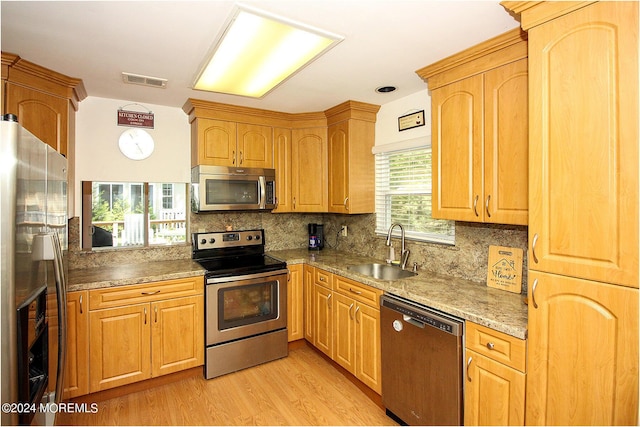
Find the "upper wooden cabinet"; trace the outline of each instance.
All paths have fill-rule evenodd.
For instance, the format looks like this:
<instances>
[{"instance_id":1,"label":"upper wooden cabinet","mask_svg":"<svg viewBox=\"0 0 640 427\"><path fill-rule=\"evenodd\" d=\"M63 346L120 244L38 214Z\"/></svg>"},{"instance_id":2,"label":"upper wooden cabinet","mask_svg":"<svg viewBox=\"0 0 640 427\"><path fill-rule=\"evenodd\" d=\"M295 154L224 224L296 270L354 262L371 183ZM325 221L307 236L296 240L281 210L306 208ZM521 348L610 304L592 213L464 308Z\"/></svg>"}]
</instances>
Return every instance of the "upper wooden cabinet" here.
<instances>
[{"instance_id":1,"label":"upper wooden cabinet","mask_svg":"<svg viewBox=\"0 0 640 427\"><path fill-rule=\"evenodd\" d=\"M199 165L233 166L242 167L273 168L273 132L271 127L223 121L203 118L198 118L192 122L192 166Z\"/></svg>"},{"instance_id":2,"label":"upper wooden cabinet","mask_svg":"<svg viewBox=\"0 0 640 427\"><path fill-rule=\"evenodd\" d=\"M375 211L374 157L371 151L374 144L376 114L380 106L353 101L347 101L326 111L294 114L249 108L189 99L182 108L188 114L192 129L191 153L192 165L216 165L276 168L276 206L273 213L302 212L370 213Z\"/></svg>"},{"instance_id":3,"label":"upper wooden cabinet","mask_svg":"<svg viewBox=\"0 0 640 427\"><path fill-rule=\"evenodd\" d=\"M518 28L451 57L417 71L431 88L432 110L432 183L433 187L432 214L434 218L468 221L526 225L528 218L528 149L527 47L526 36Z\"/></svg>"},{"instance_id":4,"label":"upper wooden cabinet","mask_svg":"<svg viewBox=\"0 0 640 427\"><path fill-rule=\"evenodd\" d=\"M312 128L308 129L292 129L291 196L291 212L327 212L327 137L326 128Z\"/></svg>"},{"instance_id":5,"label":"upper wooden cabinet","mask_svg":"<svg viewBox=\"0 0 640 427\"><path fill-rule=\"evenodd\" d=\"M20 124L29 131L62 154L67 156L74 151L75 123L75 115L79 102L87 96L82 80L66 76L27 61L14 54L2 52L2 71L3 89L5 94L2 106L2 114L12 113L16 115Z\"/></svg>"},{"instance_id":6,"label":"upper wooden cabinet","mask_svg":"<svg viewBox=\"0 0 640 427\"><path fill-rule=\"evenodd\" d=\"M370 213L375 212L375 177L374 156L371 150L375 143L375 127L376 115L380 107L375 105L349 101L325 111L328 123L328 211L336 213Z\"/></svg>"},{"instance_id":7,"label":"upper wooden cabinet","mask_svg":"<svg viewBox=\"0 0 640 427\"><path fill-rule=\"evenodd\" d=\"M542 12L557 13L557 7L552 2L523 11L523 22L533 22L529 15L533 14L539 24L529 29L530 127L530 178L529 182L531 211L529 228L530 247L529 268L559 274L638 288L638 4L634 2L598 2L543 23L539 23Z\"/></svg>"}]
</instances>

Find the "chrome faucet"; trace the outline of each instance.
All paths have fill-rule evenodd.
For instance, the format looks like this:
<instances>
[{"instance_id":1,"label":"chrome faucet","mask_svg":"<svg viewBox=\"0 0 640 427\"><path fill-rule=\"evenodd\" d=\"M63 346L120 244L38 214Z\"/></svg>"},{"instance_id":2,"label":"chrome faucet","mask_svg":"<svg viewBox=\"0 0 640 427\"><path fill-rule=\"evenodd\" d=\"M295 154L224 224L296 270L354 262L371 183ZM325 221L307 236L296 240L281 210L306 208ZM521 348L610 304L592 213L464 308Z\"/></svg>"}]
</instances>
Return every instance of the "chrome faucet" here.
<instances>
[{"instance_id":1,"label":"chrome faucet","mask_svg":"<svg viewBox=\"0 0 640 427\"><path fill-rule=\"evenodd\" d=\"M410 251L406 249L405 244L405 232L403 226L399 223L395 223L390 226L386 242L386 246L391 246L391 238L394 227L398 226L401 231L401 256L400 267L404 270L406 266L410 252Z\"/></svg>"}]
</instances>

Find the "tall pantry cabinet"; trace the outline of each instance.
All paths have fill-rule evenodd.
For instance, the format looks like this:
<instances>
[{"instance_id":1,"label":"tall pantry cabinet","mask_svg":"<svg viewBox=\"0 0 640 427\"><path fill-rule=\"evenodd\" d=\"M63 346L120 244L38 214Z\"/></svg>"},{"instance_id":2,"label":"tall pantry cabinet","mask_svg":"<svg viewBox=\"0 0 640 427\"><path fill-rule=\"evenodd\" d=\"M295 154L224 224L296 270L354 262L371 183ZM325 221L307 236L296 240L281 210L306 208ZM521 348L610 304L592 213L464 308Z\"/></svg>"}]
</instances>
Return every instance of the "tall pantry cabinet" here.
<instances>
[{"instance_id":1,"label":"tall pantry cabinet","mask_svg":"<svg viewBox=\"0 0 640 427\"><path fill-rule=\"evenodd\" d=\"M529 345L525 423L535 425L630 425L638 423L638 2L502 2L504 7L521 16L522 28L528 31L529 49L529 316L528 331Z\"/></svg>"}]
</instances>

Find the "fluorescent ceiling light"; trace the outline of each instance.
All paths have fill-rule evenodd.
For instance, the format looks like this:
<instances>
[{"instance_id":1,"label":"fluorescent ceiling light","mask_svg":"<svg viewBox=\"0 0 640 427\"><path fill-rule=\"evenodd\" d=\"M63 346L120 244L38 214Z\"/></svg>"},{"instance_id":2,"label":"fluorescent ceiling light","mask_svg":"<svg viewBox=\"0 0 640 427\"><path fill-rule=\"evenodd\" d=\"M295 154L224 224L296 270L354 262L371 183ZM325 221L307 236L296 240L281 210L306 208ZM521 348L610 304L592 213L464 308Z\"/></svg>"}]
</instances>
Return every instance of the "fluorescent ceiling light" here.
<instances>
[{"instance_id":1,"label":"fluorescent ceiling light","mask_svg":"<svg viewBox=\"0 0 640 427\"><path fill-rule=\"evenodd\" d=\"M243 6L236 7L224 31L220 35L196 77L193 87L194 89L260 98L319 56L341 41L343 37L323 31L273 15Z\"/></svg>"}]
</instances>

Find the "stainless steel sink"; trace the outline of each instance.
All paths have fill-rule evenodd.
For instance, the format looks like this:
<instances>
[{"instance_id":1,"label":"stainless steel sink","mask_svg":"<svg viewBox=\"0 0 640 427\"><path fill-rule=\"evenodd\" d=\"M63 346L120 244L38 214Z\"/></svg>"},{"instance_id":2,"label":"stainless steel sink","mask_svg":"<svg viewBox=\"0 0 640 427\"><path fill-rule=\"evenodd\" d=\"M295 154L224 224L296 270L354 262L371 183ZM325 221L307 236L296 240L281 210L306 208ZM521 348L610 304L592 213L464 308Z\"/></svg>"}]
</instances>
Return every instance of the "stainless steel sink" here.
<instances>
[{"instance_id":1,"label":"stainless steel sink","mask_svg":"<svg viewBox=\"0 0 640 427\"><path fill-rule=\"evenodd\" d=\"M418 274L395 266L385 264L373 263L365 264L346 267L350 270L356 273L361 274L382 280L396 280L417 275Z\"/></svg>"}]
</instances>

